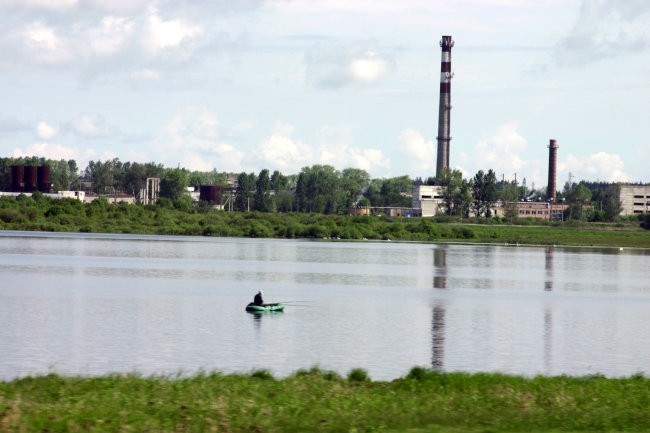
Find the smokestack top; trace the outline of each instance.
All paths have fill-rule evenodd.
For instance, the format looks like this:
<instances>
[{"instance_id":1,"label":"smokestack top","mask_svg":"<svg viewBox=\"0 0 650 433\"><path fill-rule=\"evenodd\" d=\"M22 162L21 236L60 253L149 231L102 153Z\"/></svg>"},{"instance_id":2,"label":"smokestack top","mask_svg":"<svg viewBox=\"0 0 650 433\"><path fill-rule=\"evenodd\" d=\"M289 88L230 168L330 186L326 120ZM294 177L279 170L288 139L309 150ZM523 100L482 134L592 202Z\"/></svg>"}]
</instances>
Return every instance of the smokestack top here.
<instances>
[{"instance_id":1,"label":"smokestack top","mask_svg":"<svg viewBox=\"0 0 650 433\"><path fill-rule=\"evenodd\" d=\"M553 148L555 149L559 147L556 140L554 139L550 139L549 148Z\"/></svg>"},{"instance_id":2,"label":"smokestack top","mask_svg":"<svg viewBox=\"0 0 650 433\"><path fill-rule=\"evenodd\" d=\"M452 36L448 35L446 36L442 36L442 38L440 42L440 46L442 47L442 51L451 51L451 49L454 45L454 40L453 42Z\"/></svg>"}]
</instances>

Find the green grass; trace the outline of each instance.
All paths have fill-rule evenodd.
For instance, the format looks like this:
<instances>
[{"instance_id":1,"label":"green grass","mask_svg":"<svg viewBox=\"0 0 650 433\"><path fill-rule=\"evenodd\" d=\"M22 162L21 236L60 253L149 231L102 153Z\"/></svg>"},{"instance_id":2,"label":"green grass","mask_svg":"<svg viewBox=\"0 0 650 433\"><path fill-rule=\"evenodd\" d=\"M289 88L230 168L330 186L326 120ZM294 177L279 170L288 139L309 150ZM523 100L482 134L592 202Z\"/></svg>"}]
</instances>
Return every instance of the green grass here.
<instances>
[{"instance_id":1,"label":"green grass","mask_svg":"<svg viewBox=\"0 0 650 433\"><path fill-rule=\"evenodd\" d=\"M128 375L83 378L52 375L19 379L9 382L0 382L0 431L5 432L180 432L404 432L413 433L436 432L581 432L650 431L650 380L640 376L621 379L609 379L599 376L578 378L564 377L544 377L526 378L494 374L440 373L416 367L406 377L387 382L369 380L361 369L352 370L347 378L315 368L279 380L264 371L243 375L201 374L190 377L143 377Z\"/></svg>"}]
</instances>

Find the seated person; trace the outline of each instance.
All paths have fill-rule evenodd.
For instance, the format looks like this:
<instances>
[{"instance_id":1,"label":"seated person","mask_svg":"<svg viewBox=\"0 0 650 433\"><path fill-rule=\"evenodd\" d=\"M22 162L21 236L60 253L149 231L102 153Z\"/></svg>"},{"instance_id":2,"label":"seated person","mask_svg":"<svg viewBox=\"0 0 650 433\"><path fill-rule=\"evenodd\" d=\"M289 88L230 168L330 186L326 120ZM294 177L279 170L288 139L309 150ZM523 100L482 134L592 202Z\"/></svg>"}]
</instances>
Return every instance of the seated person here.
<instances>
[{"instance_id":1,"label":"seated person","mask_svg":"<svg viewBox=\"0 0 650 433\"><path fill-rule=\"evenodd\" d=\"M261 306L264 304L263 297L263 293L261 289L255 296L254 299L253 304L256 305Z\"/></svg>"}]
</instances>

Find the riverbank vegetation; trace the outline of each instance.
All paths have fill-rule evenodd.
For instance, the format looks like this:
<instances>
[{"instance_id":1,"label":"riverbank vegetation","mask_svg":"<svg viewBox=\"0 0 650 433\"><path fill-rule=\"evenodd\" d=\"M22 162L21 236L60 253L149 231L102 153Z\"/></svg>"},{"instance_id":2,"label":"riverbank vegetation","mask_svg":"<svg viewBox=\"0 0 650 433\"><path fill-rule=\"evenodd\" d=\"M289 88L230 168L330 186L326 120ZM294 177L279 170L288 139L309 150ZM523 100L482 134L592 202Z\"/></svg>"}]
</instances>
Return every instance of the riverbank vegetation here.
<instances>
[{"instance_id":1,"label":"riverbank vegetation","mask_svg":"<svg viewBox=\"0 0 650 433\"><path fill-rule=\"evenodd\" d=\"M282 379L276 379L266 371L257 371L250 374L200 374L190 377L140 377L136 375L113 375L101 377L66 377L55 375L23 378L0 383L0 430L4 432L93 432L137 431L162 432L403 432L407 433L508 432L642 432L650 430L650 380L641 376L617 379L594 376L577 378L565 377L544 377L526 378L494 374L439 373L416 366L405 377L391 381L371 381L364 370L354 369L346 377L316 368L301 371Z\"/></svg>"},{"instance_id":2,"label":"riverbank vegetation","mask_svg":"<svg viewBox=\"0 0 650 433\"><path fill-rule=\"evenodd\" d=\"M20 184L20 169L29 166L48 166L49 182L38 182L39 188L43 187L50 192L66 190L80 190L96 196L127 197L143 202L147 196L144 190L147 178L159 178L160 197L175 201L188 199L188 188L197 190L202 186L212 186L209 200L235 211L256 211L266 213L285 213L294 212L345 215L353 208L372 208L379 212L388 208L401 208L403 213L412 206L413 185L436 185L441 198L440 212L451 217L489 219L494 216L498 203L503 203L502 209L509 222L516 223L519 216L518 202L542 202L553 196L565 211L553 217L562 220L572 220L584 222L620 221L621 206L620 185L602 182L568 181L562 190L548 195L546 188L536 189L527 187L525 181L499 179L493 170L480 170L471 178L463 178L463 173L458 170L444 170L438 178L412 178L406 175L389 178L372 178L365 170L354 168L339 170L329 165L315 165L304 167L296 175L263 169L258 173L200 172L178 167L170 168L154 163L123 162L116 158L104 161L90 161L85 169L80 170L74 160L52 160L35 157L15 158L0 158L0 191L31 191L36 185Z\"/></svg>"},{"instance_id":3,"label":"riverbank vegetation","mask_svg":"<svg viewBox=\"0 0 650 433\"><path fill-rule=\"evenodd\" d=\"M403 218L380 216L356 216L303 213L224 212L204 206L195 207L188 199L171 200L162 198L157 205L111 204L104 198L85 204L75 199L52 199L38 192L30 196L0 197L0 230L143 234L294 239L298 238L319 239L493 243L512 244L606 246L650 248L650 231L643 229L636 218L617 223L586 223L574 222L553 223L537 220L521 220L519 225L512 225L502 218L478 219L460 219L456 217L418 218Z\"/></svg>"}]
</instances>

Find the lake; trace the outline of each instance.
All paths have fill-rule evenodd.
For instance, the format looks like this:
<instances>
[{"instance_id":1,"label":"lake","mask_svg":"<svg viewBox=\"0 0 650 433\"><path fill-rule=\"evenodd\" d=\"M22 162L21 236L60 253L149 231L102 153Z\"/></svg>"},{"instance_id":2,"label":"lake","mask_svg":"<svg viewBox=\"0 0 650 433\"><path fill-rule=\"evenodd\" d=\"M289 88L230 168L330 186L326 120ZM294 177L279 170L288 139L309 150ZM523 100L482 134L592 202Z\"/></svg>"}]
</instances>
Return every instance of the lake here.
<instances>
[{"instance_id":1,"label":"lake","mask_svg":"<svg viewBox=\"0 0 650 433\"><path fill-rule=\"evenodd\" d=\"M39 374L100 375L111 373L138 373L144 375L192 374L200 371L245 372L266 368L279 378L312 366L345 374L354 368L364 368L375 381L402 377L415 365L447 371L496 372L525 375L578 375L601 374L612 377L650 373L650 250L638 249L290 240L15 232L2 231L0 239L0 380ZM249 314L243 308L261 288L266 302L280 301L288 305L283 313Z\"/></svg>"}]
</instances>

